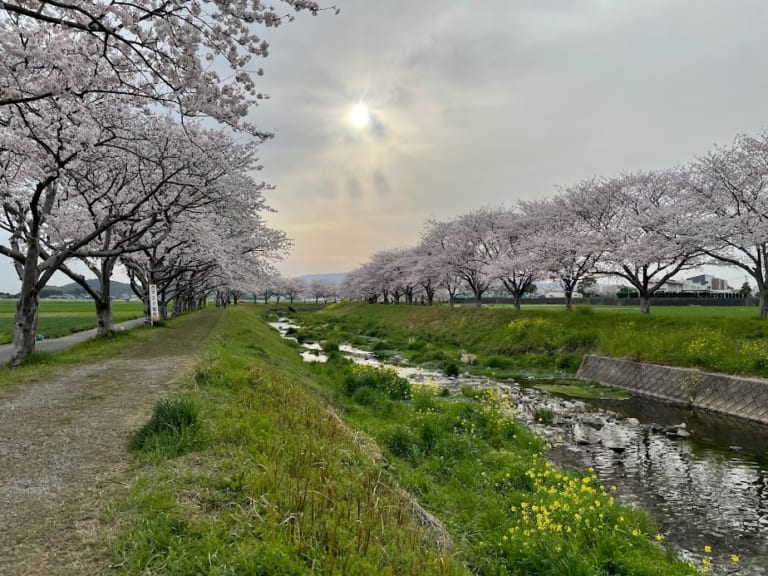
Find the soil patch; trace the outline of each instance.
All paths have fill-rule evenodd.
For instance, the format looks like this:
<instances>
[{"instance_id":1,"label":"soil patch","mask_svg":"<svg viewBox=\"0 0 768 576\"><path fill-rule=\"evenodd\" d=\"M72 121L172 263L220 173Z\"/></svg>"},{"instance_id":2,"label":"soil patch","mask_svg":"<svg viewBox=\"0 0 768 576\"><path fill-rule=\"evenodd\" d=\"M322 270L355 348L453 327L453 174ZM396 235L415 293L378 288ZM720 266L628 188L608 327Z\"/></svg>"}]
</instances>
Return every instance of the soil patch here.
<instances>
[{"instance_id":1,"label":"soil patch","mask_svg":"<svg viewBox=\"0 0 768 576\"><path fill-rule=\"evenodd\" d=\"M190 370L202 345L206 342L220 316L219 310L210 310L191 316L177 327L158 332L157 336L108 360L63 370L43 382L0 388L0 575L27 575L100 574L108 571L109 526L104 523L107 507L118 491L132 459L126 448L129 436L148 419L156 401L167 393L173 383Z\"/></svg>"}]
</instances>

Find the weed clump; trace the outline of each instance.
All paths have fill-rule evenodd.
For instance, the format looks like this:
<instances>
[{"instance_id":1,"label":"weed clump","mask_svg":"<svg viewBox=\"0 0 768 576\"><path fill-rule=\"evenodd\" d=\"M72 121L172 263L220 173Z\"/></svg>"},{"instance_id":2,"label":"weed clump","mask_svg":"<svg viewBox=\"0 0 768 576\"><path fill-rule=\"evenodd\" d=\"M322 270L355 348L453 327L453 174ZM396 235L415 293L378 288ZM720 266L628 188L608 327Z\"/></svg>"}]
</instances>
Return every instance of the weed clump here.
<instances>
[{"instance_id":1,"label":"weed clump","mask_svg":"<svg viewBox=\"0 0 768 576\"><path fill-rule=\"evenodd\" d=\"M546 408L536 408L533 413L534 418L537 422L549 425L553 423L555 415L555 413L552 409Z\"/></svg>"},{"instance_id":2,"label":"weed clump","mask_svg":"<svg viewBox=\"0 0 768 576\"><path fill-rule=\"evenodd\" d=\"M130 449L156 455L162 458L168 458L192 451L203 446L204 442L203 429L200 416L200 409L197 403L188 398L168 398L157 401L151 419L138 430L131 440Z\"/></svg>"},{"instance_id":3,"label":"weed clump","mask_svg":"<svg viewBox=\"0 0 768 576\"><path fill-rule=\"evenodd\" d=\"M342 390L346 396L353 396L359 389L366 388L382 392L391 400L406 400L411 398L411 385L406 379L399 377L395 371L360 365L354 365L344 378Z\"/></svg>"}]
</instances>

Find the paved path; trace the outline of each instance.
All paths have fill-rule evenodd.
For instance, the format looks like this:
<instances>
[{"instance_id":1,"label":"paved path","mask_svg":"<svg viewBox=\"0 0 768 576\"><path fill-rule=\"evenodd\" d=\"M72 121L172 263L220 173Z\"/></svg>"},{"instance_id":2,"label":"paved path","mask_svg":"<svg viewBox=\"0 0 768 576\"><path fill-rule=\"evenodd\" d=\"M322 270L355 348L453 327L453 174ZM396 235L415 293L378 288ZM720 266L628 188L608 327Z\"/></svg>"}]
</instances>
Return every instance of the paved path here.
<instances>
[{"instance_id":1,"label":"paved path","mask_svg":"<svg viewBox=\"0 0 768 576\"><path fill-rule=\"evenodd\" d=\"M36 342L35 350L38 352L58 352L71 347L79 343L92 338L96 336L97 328L73 333L64 337L48 339ZM144 317L115 324L114 329L118 331L130 329L144 324ZM10 361L13 353L13 344L4 344L0 346L0 365Z\"/></svg>"}]
</instances>

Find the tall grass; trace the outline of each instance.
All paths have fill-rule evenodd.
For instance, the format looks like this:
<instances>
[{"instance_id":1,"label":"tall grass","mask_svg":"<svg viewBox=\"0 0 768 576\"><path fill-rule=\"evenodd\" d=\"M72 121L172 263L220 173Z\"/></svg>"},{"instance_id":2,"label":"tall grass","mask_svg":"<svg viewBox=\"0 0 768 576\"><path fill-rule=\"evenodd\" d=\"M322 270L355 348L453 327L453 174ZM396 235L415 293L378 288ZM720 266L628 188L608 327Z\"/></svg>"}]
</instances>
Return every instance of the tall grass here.
<instances>
[{"instance_id":1,"label":"tall grass","mask_svg":"<svg viewBox=\"0 0 768 576\"><path fill-rule=\"evenodd\" d=\"M156 459L160 460L177 456L201 448L205 442L205 435L201 420L201 407L193 398L185 397L163 399L157 402L150 420L138 430L131 440L130 445L131 449L153 455Z\"/></svg>"}]
</instances>

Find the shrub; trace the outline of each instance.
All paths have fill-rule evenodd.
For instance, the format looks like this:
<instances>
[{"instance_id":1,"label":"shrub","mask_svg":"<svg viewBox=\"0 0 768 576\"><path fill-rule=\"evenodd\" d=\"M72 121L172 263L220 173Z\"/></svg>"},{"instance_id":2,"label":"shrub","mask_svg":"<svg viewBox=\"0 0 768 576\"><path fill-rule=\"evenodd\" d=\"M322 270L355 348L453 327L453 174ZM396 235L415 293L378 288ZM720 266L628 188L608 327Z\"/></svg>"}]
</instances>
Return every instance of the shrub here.
<instances>
[{"instance_id":1,"label":"shrub","mask_svg":"<svg viewBox=\"0 0 768 576\"><path fill-rule=\"evenodd\" d=\"M436 393L430 388L423 386L417 386L413 392L413 407L418 412L427 412L434 409L436 406Z\"/></svg>"},{"instance_id":2,"label":"shrub","mask_svg":"<svg viewBox=\"0 0 768 576\"><path fill-rule=\"evenodd\" d=\"M321 346L324 352L328 353L331 352L339 352L339 343L334 340L326 340L321 342Z\"/></svg>"},{"instance_id":3,"label":"shrub","mask_svg":"<svg viewBox=\"0 0 768 576\"><path fill-rule=\"evenodd\" d=\"M447 361L443 366L443 370L446 375L450 377L455 377L459 375L459 368L456 363L452 361Z\"/></svg>"},{"instance_id":4,"label":"shrub","mask_svg":"<svg viewBox=\"0 0 768 576\"><path fill-rule=\"evenodd\" d=\"M507 369L516 367L516 363L514 359L508 356L501 356L495 355L487 358L484 363L487 367L491 368L502 369Z\"/></svg>"}]
</instances>

